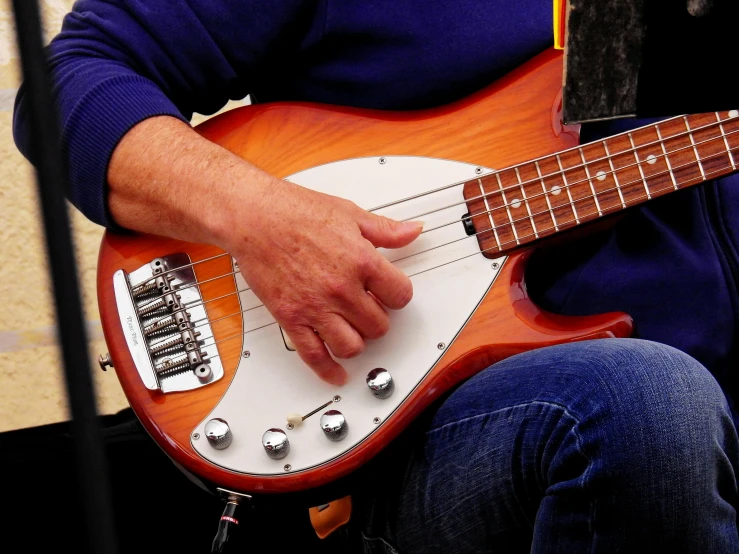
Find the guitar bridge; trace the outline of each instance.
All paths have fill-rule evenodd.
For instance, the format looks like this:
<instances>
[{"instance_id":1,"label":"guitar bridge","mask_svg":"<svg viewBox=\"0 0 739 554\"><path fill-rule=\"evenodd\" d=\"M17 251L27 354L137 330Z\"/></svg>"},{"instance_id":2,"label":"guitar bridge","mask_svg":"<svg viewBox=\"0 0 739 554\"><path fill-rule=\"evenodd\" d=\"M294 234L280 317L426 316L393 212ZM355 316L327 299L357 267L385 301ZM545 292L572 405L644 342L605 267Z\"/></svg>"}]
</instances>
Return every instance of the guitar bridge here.
<instances>
[{"instance_id":1,"label":"guitar bridge","mask_svg":"<svg viewBox=\"0 0 739 554\"><path fill-rule=\"evenodd\" d=\"M223 376L223 367L218 356L218 351L203 300L189 256L183 252L155 259L129 274L119 269L113 276L114 291L120 320L133 361L144 384L148 389L169 392L192 390L215 382Z\"/></svg>"}]
</instances>

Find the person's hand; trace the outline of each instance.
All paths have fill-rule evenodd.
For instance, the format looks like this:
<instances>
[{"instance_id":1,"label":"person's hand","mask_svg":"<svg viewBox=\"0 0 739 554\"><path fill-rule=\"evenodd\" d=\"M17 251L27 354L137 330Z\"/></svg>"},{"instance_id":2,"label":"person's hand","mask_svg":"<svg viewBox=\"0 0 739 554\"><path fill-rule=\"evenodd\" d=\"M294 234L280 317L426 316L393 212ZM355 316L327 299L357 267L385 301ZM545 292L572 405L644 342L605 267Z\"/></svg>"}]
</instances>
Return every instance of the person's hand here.
<instances>
[{"instance_id":1,"label":"person's hand","mask_svg":"<svg viewBox=\"0 0 739 554\"><path fill-rule=\"evenodd\" d=\"M347 376L343 367L332 358L351 358L363 352L366 339L377 339L389 331L389 319L384 307L397 310L409 304L413 293L410 279L377 251L376 247L399 248L412 242L422 231L422 222L398 222L365 211L350 201L310 190L288 182L275 179L260 197L249 201L250 216L239 223L239 207L234 205L224 246L238 261L242 276L292 341L302 360L327 382L343 385Z\"/></svg>"},{"instance_id":2,"label":"person's hand","mask_svg":"<svg viewBox=\"0 0 739 554\"><path fill-rule=\"evenodd\" d=\"M414 240L422 231L422 222L400 223L368 213L349 201L313 191L276 178L201 136L183 122L168 116L146 119L129 130L114 151L108 170L108 203L116 223L128 229L217 246L231 253L238 261L243 277L296 346L299 355L320 377L331 383L343 384L347 374L328 352L341 359L358 355L364 348L365 340L379 338L388 331L389 321L385 308L400 309L412 299L412 287L409 278L377 252L375 247L401 248Z\"/></svg>"}]
</instances>

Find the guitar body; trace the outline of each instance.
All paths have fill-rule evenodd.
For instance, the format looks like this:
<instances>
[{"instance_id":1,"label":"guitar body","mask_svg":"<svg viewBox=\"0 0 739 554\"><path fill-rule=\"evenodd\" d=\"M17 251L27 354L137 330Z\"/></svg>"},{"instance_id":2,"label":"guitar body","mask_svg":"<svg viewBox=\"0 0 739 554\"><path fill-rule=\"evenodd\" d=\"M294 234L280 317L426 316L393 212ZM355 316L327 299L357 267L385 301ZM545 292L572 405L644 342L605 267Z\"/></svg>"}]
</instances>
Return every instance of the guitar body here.
<instances>
[{"instance_id":1,"label":"guitar body","mask_svg":"<svg viewBox=\"0 0 739 554\"><path fill-rule=\"evenodd\" d=\"M484 257L474 236L468 237L460 218L468 211L460 186L384 208L376 213L402 219L452 205L423 217L427 229L455 220L459 222L425 234L409 248L382 252L412 277L415 298L406 309L392 313L390 334L370 344L364 354L343 363L351 376L345 387L334 387L319 380L286 345L279 328L237 272L229 255L198 263L223 253L216 248L148 235L105 235L99 257L98 292L103 328L119 380L130 403L145 428L166 453L189 472L216 486L247 493L279 493L311 489L344 477L372 458L438 397L471 375L510 355L563 342L630 335L632 327L630 317L622 313L567 318L542 311L528 297L523 275L529 249L496 259ZM576 146L578 133L559 124L562 56L550 50L492 86L463 101L437 109L415 112L381 112L296 103L251 106L229 112L197 127L202 135L272 174L312 188L351 199L366 209L391 203L490 171ZM205 340L213 344L223 375L204 387L168 392L145 387L130 348L130 333L124 330L113 282L115 272L130 274L155 259L178 253L189 255L212 332ZM323 411L339 409L349 424L347 437L337 443L326 439L318 422ZM366 373L379 366L390 371L396 388L390 399L375 398L365 384ZM281 428L290 440L290 453L279 460L266 455L260 439L268 428ZM214 417L229 423L233 439L226 449L214 449L205 438L205 424ZM323 408L291 429L286 418L292 413L304 414Z\"/></svg>"}]
</instances>

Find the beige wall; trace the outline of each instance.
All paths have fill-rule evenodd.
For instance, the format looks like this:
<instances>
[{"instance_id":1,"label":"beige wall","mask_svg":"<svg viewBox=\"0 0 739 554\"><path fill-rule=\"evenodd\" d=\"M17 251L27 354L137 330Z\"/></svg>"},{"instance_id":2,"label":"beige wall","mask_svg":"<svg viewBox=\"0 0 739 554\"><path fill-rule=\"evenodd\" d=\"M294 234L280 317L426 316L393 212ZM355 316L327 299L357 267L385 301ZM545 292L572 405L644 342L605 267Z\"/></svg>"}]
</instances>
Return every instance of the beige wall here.
<instances>
[{"instance_id":1,"label":"beige wall","mask_svg":"<svg viewBox=\"0 0 739 554\"><path fill-rule=\"evenodd\" d=\"M19 81L18 62L8 0L0 0L0 369L0 431L45 424L67 419L63 379L54 329L54 311L50 293L32 169L16 149L12 139L12 104ZM72 209L72 215L86 319L89 331L90 345L99 409L103 413L112 413L128 405L113 371L102 373L95 362L98 354L107 351L101 332L95 293L95 273L97 252L102 230ZM47 39L59 30L63 16L73 4L72 0L41 0Z\"/></svg>"},{"instance_id":2,"label":"beige wall","mask_svg":"<svg viewBox=\"0 0 739 554\"><path fill-rule=\"evenodd\" d=\"M12 100L19 83L18 61L8 0L0 1L0 135L0 368L0 431L43 424L67 419L63 380L54 330L54 311L50 292L32 169L16 149L12 139ZM84 298L85 317L90 329L90 353L96 355L107 350L100 330L94 286L96 257L102 229L86 220L77 213L73 213L80 277ZM98 368L94 373L100 411L110 413L128 405L113 372L103 374ZM41 0L48 37L60 28L62 17L72 4L72 0Z\"/></svg>"}]
</instances>

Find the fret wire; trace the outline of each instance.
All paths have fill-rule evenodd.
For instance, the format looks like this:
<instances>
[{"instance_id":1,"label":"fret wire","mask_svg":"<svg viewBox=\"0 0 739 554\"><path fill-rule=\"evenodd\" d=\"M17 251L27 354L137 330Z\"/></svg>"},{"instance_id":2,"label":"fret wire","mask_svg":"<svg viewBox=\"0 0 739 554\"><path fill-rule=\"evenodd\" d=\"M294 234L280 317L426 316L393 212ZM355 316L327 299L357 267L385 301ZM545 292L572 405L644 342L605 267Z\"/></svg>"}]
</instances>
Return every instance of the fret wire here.
<instances>
[{"instance_id":1,"label":"fret wire","mask_svg":"<svg viewBox=\"0 0 739 554\"><path fill-rule=\"evenodd\" d=\"M481 250L477 252L463 256L454 260L449 261L427 269L422 270L414 274L407 275L408 277L412 277L456 262L479 254L483 254L495 247L489 247ZM721 174L721 170L716 170L718 171L710 172L708 175L715 173ZM613 206L605 211L610 211L617 206ZM527 235L521 238L528 238L534 235ZM504 244L512 243L514 241L506 241ZM586 216L595 215L595 213L590 214L586 214ZM690 164L685 164L680 167L683 167ZM638 182L638 180L631 182L634 183ZM517 244L519 244L517 240Z\"/></svg>"},{"instance_id":2,"label":"fret wire","mask_svg":"<svg viewBox=\"0 0 739 554\"><path fill-rule=\"evenodd\" d=\"M436 192L447 190L450 188L467 184L470 180L463 180L423 193L409 197L373 208L367 211L373 212L383 208L399 204ZM428 211L413 217L418 218L428 214L435 213L443 209L449 208L454 206L464 204L479 199L479 195L475 197L466 199L462 202L458 202ZM636 148L633 144L633 140L627 131L610 137L609 140L619 137L628 136L632 145L632 149L619 152L614 155L624 155L630 153ZM486 174L482 175L482 178L490 177L505 170L513 168L509 167L497 171L492 171ZM530 163L534 161L543 160L556 156L558 154L550 154L525 163ZM695 129L695 131L706 129L716 126L716 122ZM639 146L639 148L644 148L656 144L660 141L654 141ZM542 177L552 177L560 175L562 171L546 174ZM621 170L640 165L638 160L637 163L627 165L618 169ZM669 138L683 137L688 133L683 132ZM677 120L680 116L665 120L663 123ZM584 166L579 165L566 169L569 170L578 169ZM565 153L574 152L575 148L571 148L560 153ZM592 161L591 163L608 159L604 157ZM718 140L722 135L715 137L707 140ZM727 133L728 135L737 133L739 130ZM400 221L409 221L414 218L407 218ZM576 181L573 185L582 182L586 180ZM685 147L674 150L676 151L690 147ZM650 126L646 126L641 129L645 129ZM511 186L509 190L514 189ZM661 153L658 157L662 157ZM562 167L560 162L560 169ZM649 195L648 189L646 190ZM478 214L472 214L473 216Z\"/></svg>"},{"instance_id":3,"label":"fret wire","mask_svg":"<svg viewBox=\"0 0 739 554\"><path fill-rule=\"evenodd\" d=\"M482 177L487 177L515 167L520 167L526 163L530 163L535 161L544 160L552 157L553 155L545 155L535 159L524 163L502 169L498 171L492 171ZM609 137L609 140L615 138L623 136L628 136L632 146L632 151L625 150L614 155L626 154L632 152L637 148L634 143L630 132L623 132ZM369 211L373 211L408 200L418 197L424 194L412 197L374 208ZM435 190L443 190L452 186L464 185L468 181L461 181ZM577 146L563 151L559 153L554 155L554 156L559 156L559 154L573 152L577 149L581 149L581 146ZM552 177L557 175L564 171L560 161L560 172L556 172L548 174L542 177ZM649 146L656 145L659 141L653 141L639 146L639 148L643 148ZM585 162L583 165L567 168L567 170L571 170L578 169L583 167L587 167L588 162ZM665 123L677 120L680 116L674 116L663 121L660 123ZM716 125L715 123L712 123L695 130L700 130L709 128ZM618 169L625 169L634 165L638 165L641 163L636 156L637 162L636 164L632 164ZM591 161L590 163L594 163L600 161L606 160L608 157L603 157ZM651 125L647 125L636 130L646 129L652 126ZM466 199L464 203L478 199L476 198L469 198L471 199ZM682 133L669 138L676 138L684 135ZM652 197L647 188L646 190L648 197ZM580 180L572 184L577 184L586 180ZM510 187L503 190L511 190L514 188ZM739 131L733 131L727 134L732 134ZM563 174L563 180L567 181L566 180ZM532 181L528 181L527 183L534 182ZM583 157L582 152L581 153L581 157ZM451 207L450 205L445 207Z\"/></svg>"},{"instance_id":4,"label":"fret wire","mask_svg":"<svg viewBox=\"0 0 739 554\"><path fill-rule=\"evenodd\" d=\"M723 173L720 169L712 172L709 172L708 176L711 176L713 174L718 174L719 176ZM606 208L606 212L612 211L618 206L613 206L610 208ZM473 255L480 253L483 253L491 248L488 248L472 254ZM531 237L534 235L526 235L520 238L526 239ZM595 212L586 214L586 218L588 216L595 215ZM508 241L502 244L508 244L514 241ZM684 167L691 164L684 164L680 167ZM661 174L666 174L666 172L662 172ZM710 157L715 157L714 155ZM612 188L608 190L613 190Z\"/></svg>"},{"instance_id":5,"label":"fret wire","mask_svg":"<svg viewBox=\"0 0 739 554\"><path fill-rule=\"evenodd\" d=\"M684 116L683 119L685 123L686 128L688 131L688 136L690 140L702 178L705 182L706 178L700 155L697 149L687 116Z\"/></svg>"},{"instance_id":6,"label":"fret wire","mask_svg":"<svg viewBox=\"0 0 739 554\"><path fill-rule=\"evenodd\" d=\"M573 212L575 218L576 224L580 225L580 221L570 189L570 186L568 182L566 177L566 173L561 162L559 154L555 154L561 173L563 180L568 196Z\"/></svg>"},{"instance_id":7,"label":"fret wire","mask_svg":"<svg viewBox=\"0 0 739 554\"><path fill-rule=\"evenodd\" d=\"M733 154L729 145L723 125L723 121L721 120L719 112L715 112L716 118L719 123L719 127L721 131L722 136L729 155L733 171L736 170L736 166Z\"/></svg>"},{"instance_id":8,"label":"fret wire","mask_svg":"<svg viewBox=\"0 0 739 554\"><path fill-rule=\"evenodd\" d=\"M483 187L482 180L479 178L477 178L479 186L488 214L489 219L495 238L499 251L502 250L496 227L492 215L492 211L488 202L488 198ZM472 218L469 219L472 221Z\"/></svg>"},{"instance_id":9,"label":"fret wire","mask_svg":"<svg viewBox=\"0 0 739 554\"><path fill-rule=\"evenodd\" d=\"M455 260L441 265L446 265L450 263L488 251L496 247L490 247L485 249L482 249L478 252L464 256ZM708 173L706 176L710 178L713 174L720 176L725 173L720 169ZM618 207L615 205L609 208L606 208L606 212L614 211L613 210ZM685 164L681 164L678 169L692 165L692 162ZM522 239L527 239L533 237L533 234L521 236ZM596 212L592 212L584 215L585 217L592 216L596 215ZM707 157L706 159L714 158L718 156L715 154ZM635 180L625 184L633 184L638 182L640 180ZM657 175L663 175L667 173L666 171L654 174ZM502 244L506 245L514 241L507 241ZM424 270L420 273L431 270L436 268L429 268L428 270ZM615 189L611 188L603 192L608 192ZM641 204L647 201L641 201L640 204ZM410 277L417 274L409 275ZM516 245L520 244L518 241Z\"/></svg>"},{"instance_id":10,"label":"fret wire","mask_svg":"<svg viewBox=\"0 0 739 554\"><path fill-rule=\"evenodd\" d=\"M522 194L523 201L525 205L534 233L534 234L537 239L539 235L534 221L531 212L527 197L521 180L519 172L518 167L514 168L519 185L519 188Z\"/></svg>"},{"instance_id":11,"label":"fret wire","mask_svg":"<svg viewBox=\"0 0 739 554\"><path fill-rule=\"evenodd\" d=\"M636 161L636 164L639 170L644 186L648 201L651 197L651 196L643 170L641 166L641 161L639 158L637 148L634 142L631 132L627 133L629 138L633 151Z\"/></svg>"},{"instance_id":12,"label":"fret wire","mask_svg":"<svg viewBox=\"0 0 739 554\"><path fill-rule=\"evenodd\" d=\"M466 236L449 241L408 255L403 257L392 260L391 263L396 263L428 252L449 245L474 237L478 237L485 233L489 233L490 230L486 229L475 233L474 235ZM536 237L533 233L519 237L522 239L528 239ZM528 220L528 216L524 216L513 221L513 223ZM481 252L487 252L494 248L498 248L498 246L493 246L479 250ZM695 162L688 162L690 163L679 165L676 169L687 167ZM604 212L609 212L618 207L615 205L605 209ZM616 187L611 187L601 192L611 192L616 190ZM666 175L667 171L656 172L654 176ZM638 183L639 179L624 183L627 185ZM536 212L532 215L542 215L548 212L544 210L539 212ZM597 212L587 213L585 217L597 215ZM514 242L513 239L500 244L506 245ZM581 200L593 198L591 194L582 198ZM477 252L462 258L474 256ZM716 157L716 154L709 157L712 158ZM638 203L646 202L643 200ZM719 169L716 173L720 173Z\"/></svg>"},{"instance_id":13,"label":"fret wire","mask_svg":"<svg viewBox=\"0 0 739 554\"><path fill-rule=\"evenodd\" d=\"M664 140L659 129L659 124L655 124L655 128L658 138L660 142L661 148L664 154L665 161L675 190L679 188L674 176L664 142Z\"/></svg>"},{"instance_id":14,"label":"fret wire","mask_svg":"<svg viewBox=\"0 0 739 554\"><path fill-rule=\"evenodd\" d=\"M583 162L588 182L593 193L593 198L599 215L603 215L600 206L592 180L592 177L589 170L588 163L585 159L583 151L581 147L578 147L578 151L580 152L580 156Z\"/></svg>"},{"instance_id":15,"label":"fret wire","mask_svg":"<svg viewBox=\"0 0 739 554\"><path fill-rule=\"evenodd\" d=\"M520 244L518 237L517 231L513 222L509 206L500 177L498 171L495 174L497 181L504 203L510 223L515 238L516 244Z\"/></svg>"},{"instance_id":16,"label":"fret wire","mask_svg":"<svg viewBox=\"0 0 739 554\"><path fill-rule=\"evenodd\" d=\"M625 201L617 175L617 173L614 164L613 166L612 158L607 145L607 140L603 140L602 143L608 159L609 165L612 171L612 175L615 183L622 206L625 210L626 206Z\"/></svg>"},{"instance_id":17,"label":"fret wire","mask_svg":"<svg viewBox=\"0 0 739 554\"><path fill-rule=\"evenodd\" d=\"M555 230L555 231L559 232L559 228L553 212L551 203L549 198L549 194L547 193L546 186L543 180L541 172L539 166L538 161L534 161L535 165L537 171L544 195Z\"/></svg>"},{"instance_id":18,"label":"fret wire","mask_svg":"<svg viewBox=\"0 0 739 554\"><path fill-rule=\"evenodd\" d=\"M422 231L424 233L430 232L451 225L455 225L459 223L459 219L454 219L454 220L443 223L434 227L429 228ZM702 144L708 142L714 141L720 139L720 137L711 137L711 138L701 141L695 144ZM473 201L478 199L477 195L476 197L468 199L453 205L465 204ZM577 184L586 182L582 180L580 181L576 181L572 183L566 184L570 188ZM650 176L655 177L661 175L666 175L668 172L657 172ZM470 217L474 217L485 214L485 211L484 211L473 214L471 214ZM625 169L628 167L638 166L638 163L634 163L620 168L621 169ZM577 200L579 202L583 200L592 198L592 194L591 196L586 196ZM508 208L507 200L504 205L494 209ZM739 129L735 131L730 131L728 134L730 135L739 133ZM686 167L690 165L695 164L695 162L690 162L690 164L682 165L678 167ZM674 151L683 150L691 146L686 146L678 149ZM631 184L640 182L637 179L636 181L632 181L625 184ZM531 198L542 196L543 193L538 193ZM522 219L518 219L514 221L522 221L529 218L527 216ZM707 159L717 157L712 155L703 159ZM499 181L498 186L502 188L502 184ZM509 220L511 220L510 213L509 211ZM663 157L660 153L658 157ZM647 199L651 199L651 195ZM643 181L643 173L642 176L642 183ZM551 175L557 175L555 173ZM610 174L610 170L608 173Z\"/></svg>"},{"instance_id":19,"label":"fret wire","mask_svg":"<svg viewBox=\"0 0 739 554\"><path fill-rule=\"evenodd\" d=\"M429 228L425 228L422 232L423 233L429 232L449 225L454 225L460 221L456 218L455 220ZM445 206L445 208L468 203L475 200L480 198L476 196L451 205ZM717 137L712 137L697 143L695 143L699 145L704 143L708 143L716 140L720 140L722 136L715 136ZM619 169L624 169L636 166L640 166L638 162L624 166ZM576 184L584 183L586 179L582 180L567 184L570 187ZM474 217L480 215L482 215L486 212L482 211L471 215L470 217ZM675 150L674 152L680 151L690 147L691 146L686 146ZM735 134L739 133L739 128L738 130L729 132L728 135ZM667 173L665 172L663 173L656 173L651 176L663 175ZM590 198L593 196L589 196L576 200L579 201L583 200L586 198ZM541 193L537 193L533 198L542 196ZM501 190L507 190L502 188L502 184L499 181L499 187L501 187ZM618 155L626 153L628 151L624 151L617 154ZM663 154L658 154L657 158L663 157ZM500 209L509 206L506 204L505 206L501 206ZM559 173L554 173L549 175L552 176L556 175ZM413 219L411 218L402 221L407 221ZM643 181L643 173L639 172L642 176ZM612 173L609 170L607 173L608 174ZM511 187L507 191L512 189L515 187ZM651 195L647 198L651 200ZM578 169L583 166L577 166ZM691 164L695 164L695 162L691 162ZM637 180L632 183L638 182ZM438 209L434 211L439 211ZM636 159L638 160L638 156ZM564 180L564 174L563 177Z\"/></svg>"},{"instance_id":20,"label":"fret wire","mask_svg":"<svg viewBox=\"0 0 739 554\"><path fill-rule=\"evenodd\" d=\"M676 167L676 169L680 169L692 166L695 162L687 162ZM716 158L723 155L723 152L711 155L706 157L705 159L711 159ZM655 176L667 175L668 171L660 171L656 173L653 175ZM624 184L629 185L638 183L640 179L635 179ZM708 176L709 176L715 173L721 174L722 170L720 169L709 173ZM616 190L614 186L601 192L610 192ZM591 196L585 196L579 200L583 200L592 198L592 194ZM542 211L534 214L535 215L541 215L547 212L546 211ZM613 206L608 208L604 211L609 211L613 209L618 206ZM522 221L528 218L524 217L520 219L514 220L514 222L518 221ZM596 212L586 214L586 218L588 216L595 215ZM526 235L520 238L528 238L534 235ZM639 204L646 202L645 200L641 200ZM713 138L708 140L714 140Z\"/></svg>"}]
</instances>

